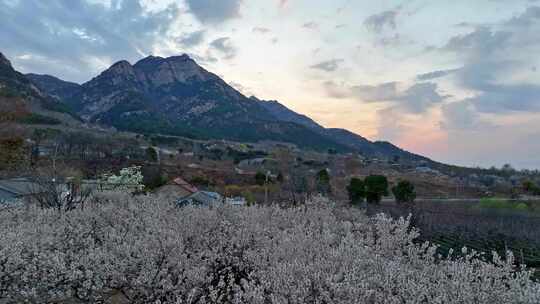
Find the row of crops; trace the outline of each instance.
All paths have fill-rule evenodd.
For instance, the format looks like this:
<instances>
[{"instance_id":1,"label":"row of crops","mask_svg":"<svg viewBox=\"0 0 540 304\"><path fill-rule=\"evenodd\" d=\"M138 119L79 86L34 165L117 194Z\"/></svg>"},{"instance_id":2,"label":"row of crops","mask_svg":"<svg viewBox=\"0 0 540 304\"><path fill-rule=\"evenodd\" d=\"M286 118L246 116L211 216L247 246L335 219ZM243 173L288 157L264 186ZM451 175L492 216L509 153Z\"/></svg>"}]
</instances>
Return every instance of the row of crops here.
<instances>
[{"instance_id":1,"label":"row of crops","mask_svg":"<svg viewBox=\"0 0 540 304\"><path fill-rule=\"evenodd\" d=\"M512 251L518 263L523 263L531 267L540 267L540 246L526 242L526 241L513 240L492 239L480 237L476 238L464 238L459 236L447 235L440 235L428 239L424 239L421 241L430 241L438 245L439 245L439 253L446 255L451 248L456 252L460 252L461 247L465 247L480 252L485 252L489 256L491 252L495 251L503 258L506 254L507 250Z\"/></svg>"},{"instance_id":2,"label":"row of crops","mask_svg":"<svg viewBox=\"0 0 540 304\"><path fill-rule=\"evenodd\" d=\"M483 257L489 260L493 251L497 252L499 256L504 258L508 249L514 253L516 264L524 264L532 268L538 269L537 277L540 281L540 218L528 214L521 216L514 213L509 214L488 212L481 212L476 208L464 208L460 206L453 209L451 205L447 204L438 208L422 208L418 206L411 208L404 208L394 205L380 205L372 208L367 212L372 214L383 212L394 217L406 216L412 213L412 225L420 229L421 237L420 241L429 241L438 245L440 254L446 256L451 248L455 254L461 254L461 248L466 247L482 253Z\"/></svg>"}]
</instances>

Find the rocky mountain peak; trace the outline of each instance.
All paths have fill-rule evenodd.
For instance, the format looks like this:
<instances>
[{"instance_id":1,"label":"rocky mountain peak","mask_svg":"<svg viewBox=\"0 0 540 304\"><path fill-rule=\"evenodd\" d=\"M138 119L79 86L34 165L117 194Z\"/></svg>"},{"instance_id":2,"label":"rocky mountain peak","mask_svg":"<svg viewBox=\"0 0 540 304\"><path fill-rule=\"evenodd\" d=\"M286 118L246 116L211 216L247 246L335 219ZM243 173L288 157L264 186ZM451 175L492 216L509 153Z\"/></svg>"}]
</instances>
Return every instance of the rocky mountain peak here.
<instances>
[{"instance_id":1,"label":"rocky mountain peak","mask_svg":"<svg viewBox=\"0 0 540 304\"><path fill-rule=\"evenodd\" d=\"M143 71L149 71L153 70L160 65L165 63L182 64L197 65L195 61L190 58L187 54L183 54L183 55L164 58L163 57L150 55L138 61L133 67L136 69Z\"/></svg>"},{"instance_id":2,"label":"rocky mountain peak","mask_svg":"<svg viewBox=\"0 0 540 304\"><path fill-rule=\"evenodd\" d=\"M12 68L11 63L0 51L0 65L6 65Z\"/></svg>"},{"instance_id":3,"label":"rocky mountain peak","mask_svg":"<svg viewBox=\"0 0 540 304\"><path fill-rule=\"evenodd\" d=\"M185 83L191 80L203 81L207 80L211 77L210 74L201 67L192 59L188 55L184 54L179 56L174 56L165 58L156 56L149 56L139 61L133 66L137 73L138 78L148 83L152 86L168 85L178 82Z\"/></svg>"},{"instance_id":4,"label":"rocky mountain peak","mask_svg":"<svg viewBox=\"0 0 540 304\"><path fill-rule=\"evenodd\" d=\"M172 56L167 58L168 61L187 62L191 62L195 63L195 61L188 55L184 53L184 54L177 56Z\"/></svg>"},{"instance_id":5,"label":"rocky mountain peak","mask_svg":"<svg viewBox=\"0 0 540 304\"><path fill-rule=\"evenodd\" d=\"M115 63L110 67L99 75L83 85L87 87L98 87L101 85L106 84L114 86L120 86L124 87L128 82L130 86L134 82L136 82L136 75L135 71L133 67L128 61L123 60Z\"/></svg>"},{"instance_id":6,"label":"rocky mountain peak","mask_svg":"<svg viewBox=\"0 0 540 304\"><path fill-rule=\"evenodd\" d=\"M132 74L133 72L133 67L128 61L124 60L120 61L119 61L112 65L107 71L107 72L111 72L117 74Z\"/></svg>"},{"instance_id":7,"label":"rocky mountain peak","mask_svg":"<svg viewBox=\"0 0 540 304\"><path fill-rule=\"evenodd\" d=\"M149 70L156 66L160 64L165 60L163 57L155 56L150 55L150 56L144 58L135 63L134 68L139 70L143 70L144 71Z\"/></svg>"}]
</instances>

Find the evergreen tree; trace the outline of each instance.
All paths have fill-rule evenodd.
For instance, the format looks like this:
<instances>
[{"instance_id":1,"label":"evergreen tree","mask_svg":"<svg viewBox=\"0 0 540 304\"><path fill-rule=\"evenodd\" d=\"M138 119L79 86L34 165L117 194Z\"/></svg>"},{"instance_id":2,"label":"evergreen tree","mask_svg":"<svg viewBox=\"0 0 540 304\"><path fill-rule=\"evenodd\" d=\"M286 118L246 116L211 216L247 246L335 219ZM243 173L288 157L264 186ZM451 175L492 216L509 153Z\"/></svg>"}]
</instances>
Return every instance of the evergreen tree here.
<instances>
[{"instance_id":1,"label":"evergreen tree","mask_svg":"<svg viewBox=\"0 0 540 304\"><path fill-rule=\"evenodd\" d=\"M366 194L365 191L365 185L363 180L359 178L353 177L350 181L349 186L348 184L347 189L349 197L351 204L357 204L363 202Z\"/></svg>"},{"instance_id":2,"label":"evergreen tree","mask_svg":"<svg viewBox=\"0 0 540 304\"><path fill-rule=\"evenodd\" d=\"M259 171L255 174L255 183L260 186L264 185L266 181L266 175L263 173Z\"/></svg>"},{"instance_id":3,"label":"evergreen tree","mask_svg":"<svg viewBox=\"0 0 540 304\"><path fill-rule=\"evenodd\" d=\"M416 194L414 185L411 182L404 180L400 181L399 181L397 185L392 188L392 191L395 198L396 202L401 203L413 203L416 198Z\"/></svg>"},{"instance_id":4,"label":"evergreen tree","mask_svg":"<svg viewBox=\"0 0 540 304\"><path fill-rule=\"evenodd\" d=\"M371 175L366 177L364 183L365 183L366 197L368 203L378 203L381 201L382 197L388 195L388 181L386 177L381 175Z\"/></svg>"},{"instance_id":5,"label":"evergreen tree","mask_svg":"<svg viewBox=\"0 0 540 304\"><path fill-rule=\"evenodd\" d=\"M327 170L326 169L322 169L316 174L317 190L318 192L324 195L327 195L331 193L330 176Z\"/></svg>"}]
</instances>

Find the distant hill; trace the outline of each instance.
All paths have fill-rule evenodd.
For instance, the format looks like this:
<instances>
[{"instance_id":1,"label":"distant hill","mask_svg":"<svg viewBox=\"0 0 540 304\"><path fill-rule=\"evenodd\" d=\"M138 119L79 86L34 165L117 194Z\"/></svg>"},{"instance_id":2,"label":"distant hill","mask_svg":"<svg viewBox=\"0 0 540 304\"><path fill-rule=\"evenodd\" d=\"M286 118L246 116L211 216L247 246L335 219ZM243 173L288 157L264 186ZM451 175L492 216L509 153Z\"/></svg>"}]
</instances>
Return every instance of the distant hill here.
<instances>
[{"instance_id":1,"label":"distant hill","mask_svg":"<svg viewBox=\"0 0 540 304\"><path fill-rule=\"evenodd\" d=\"M216 75L204 69L186 55L165 58L152 56L144 58L133 65L126 61L119 61L93 79L81 85L64 81L51 76L30 74L27 75L37 87L67 105L87 122L111 126L121 130L143 133L154 133L184 136L202 139L226 139L246 142L273 141L292 143L301 148L325 151L330 149L340 152L359 152L367 156L377 156L390 158L396 155L407 159L420 160L425 158L402 150L390 144L373 143L359 135L343 129L332 129L324 128L307 116L294 112L277 101L265 101L243 95Z\"/></svg>"},{"instance_id":2,"label":"distant hill","mask_svg":"<svg viewBox=\"0 0 540 304\"><path fill-rule=\"evenodd\" d=\"M61 101L50 96L45 92L41 90L30 80L24 75L14 69L8 59L0 52L0 111L1 119L13 120L25 124L74 124L78 123L78 118L74 113L70 112L68 107Z\"/></svg>"},{"instance_id":3,"label":"distant hill","mask_svg":"<svg viewBox=\"0 0 540 304\"><path fill-rule=\"evenodd\" d=\"M306 116L293 111L277 101L270 101L260 100L253 96L250 99L257 101L273 115L279 120L296 123L306 127L320 134L325 137L333 139L334 141L355 151L358 151L367 156L375 156L391 158L396 156L405 160L411 160L415 161L426 160L430 160L422 156L403 150L396 146L388 142L372 142L365 138L359 135L344 129L336 128L325 128Z\"/></svg>"},{"instance_id":4,"label":"distant hill","mask_svg":"<svg viewBox=\"0 0 540 304\"><path fill-rule=\"evenodd\" d=\"M43 92L47 92L50 96L55 98L58 100L62 100L73 96L80 93L81 87L79 84L65 81L50 75L41 75L29 73L31 74L24 74L37 88Z\"/></svg>"}]
</instances>

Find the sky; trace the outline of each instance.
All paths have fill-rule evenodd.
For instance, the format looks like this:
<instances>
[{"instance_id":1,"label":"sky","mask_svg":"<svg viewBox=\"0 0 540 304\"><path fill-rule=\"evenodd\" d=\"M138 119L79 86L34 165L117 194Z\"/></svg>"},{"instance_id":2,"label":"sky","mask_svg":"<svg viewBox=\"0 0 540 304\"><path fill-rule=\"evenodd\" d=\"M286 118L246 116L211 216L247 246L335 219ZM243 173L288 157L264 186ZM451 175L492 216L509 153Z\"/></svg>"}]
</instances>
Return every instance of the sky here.
<instances>
[{"instance_id":1,"label":"sky","mask_svg":"<svg viewBox=\"0 0 540 304\"><path fill-rule=\"evenodd\" d=\"M489 167L509 163L517 168L540 169L540 0L456 0L452 1L412 0L407 1L327 0L0 0L0 49L19 71L49 74L78 83L86 82L117 61L125 59L133 63L147 55L169 56L187 53L206 69L215 73L246 95L279 102L296 111L307 115L326 127L345 128L373 140L386 140L408 150L443 162L461 165Z\"/></svg>"}]
</instances>

